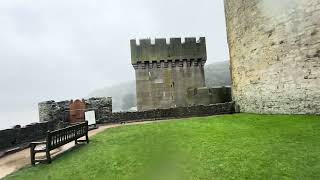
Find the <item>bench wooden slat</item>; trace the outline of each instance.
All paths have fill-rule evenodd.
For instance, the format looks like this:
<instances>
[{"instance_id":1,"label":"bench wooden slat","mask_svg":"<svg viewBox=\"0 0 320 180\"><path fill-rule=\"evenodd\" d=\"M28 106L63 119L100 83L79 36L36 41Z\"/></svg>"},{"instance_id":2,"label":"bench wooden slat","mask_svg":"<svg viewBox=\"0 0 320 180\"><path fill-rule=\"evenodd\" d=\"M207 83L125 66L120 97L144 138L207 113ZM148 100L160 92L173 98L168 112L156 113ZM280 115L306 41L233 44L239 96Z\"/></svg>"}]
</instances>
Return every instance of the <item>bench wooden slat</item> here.
<instances>
[{"instance_id":1,"label":"bench wooden slat","mask_svg":"<svg viewBox=\"0 0 320 180\"><path fill-rule=\"evenodd\" d=\"M46 152L46 149L41 149L43 150L34 150L35 153L40 152Z\"/></svg>"},{"instance_id":2,"label":"bench wooden slat","mask_svg":"<svg viewBox=\"0 0 320 180\"><path fill-rule=\"evenodd\" d=\"M51 164L51 160L50 151L66 144L70 142L75 141L75 145L79 142L85 142L89 143L88 134L88 123L86 120L85 122L77 124L64 128L56 130L49 132L48 130L46 141L40 142L34 142L30 143L31 163L33 166L37 162L43 162L43 160L35 159L35 154L39 152L46 152L46 162ZM35 150L36 146L40 144L46 144L46 146L44 150ZM82 137L85 136L87 140L77 140Z\"/></svg>"}]
</instances>

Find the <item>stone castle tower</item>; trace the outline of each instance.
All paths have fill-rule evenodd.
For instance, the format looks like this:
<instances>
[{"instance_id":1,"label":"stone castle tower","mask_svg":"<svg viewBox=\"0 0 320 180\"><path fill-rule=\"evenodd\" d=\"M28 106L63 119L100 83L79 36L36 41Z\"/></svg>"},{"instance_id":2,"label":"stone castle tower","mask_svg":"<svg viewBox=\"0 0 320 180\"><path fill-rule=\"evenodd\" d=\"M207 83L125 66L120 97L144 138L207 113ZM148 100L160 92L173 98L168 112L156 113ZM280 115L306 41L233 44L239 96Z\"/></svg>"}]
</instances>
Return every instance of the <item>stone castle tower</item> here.
<instances>
[{"instance_id":1,"label":"stone castle tower","mask_svg":"<svg viewBox=\"0 0 320 180\"><path fill-rule=\"evenodd\" d=\"M292 114L320 114L320 0L225 0L225 8L229 49L230 53L233 87L232 89L233 99L239 105L241 112L269 113Z\"/></svg>"},{"instance_id":2,"label":"stone castle tower","mask_svg":"<svg viewBox=\"0 0 320 180\"><path fill-rule=\"evenodd\" d=\"M141 39L137 45L136 40L131 40L131 62L135 70L136 77L137 107L139 111L162 108L166 108L183 106L187 106L188 102L187 98L188 94L188 89L192 88L205 87L204 65L207 59L205 38L201 37L197 42L196 38L186 38L183 43L180 38L171 38L168 44L165 39L156 39L153 44L150 39Z\"/></svg>"}]
</instances>

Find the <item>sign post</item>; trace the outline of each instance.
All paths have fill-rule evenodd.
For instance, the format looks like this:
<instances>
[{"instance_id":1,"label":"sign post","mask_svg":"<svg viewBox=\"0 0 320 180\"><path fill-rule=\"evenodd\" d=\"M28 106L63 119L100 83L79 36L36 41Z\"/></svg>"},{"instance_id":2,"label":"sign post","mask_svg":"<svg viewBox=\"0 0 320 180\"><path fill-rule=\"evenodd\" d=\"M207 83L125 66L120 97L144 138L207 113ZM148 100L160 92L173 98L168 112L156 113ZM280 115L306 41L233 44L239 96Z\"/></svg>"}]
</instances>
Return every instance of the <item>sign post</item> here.
<instances>
[{"instance_id":1,"label":"sign post","mask_svg":"<svg viewBox=\"0 0 320 180\"><path fill-rule=\"evenodd\" d=\"M88 125L91 126L97 127L96 126L95 111L88 111L86 112L85 113L85 120L88 121Z\"/></svg>"}]
</instances>

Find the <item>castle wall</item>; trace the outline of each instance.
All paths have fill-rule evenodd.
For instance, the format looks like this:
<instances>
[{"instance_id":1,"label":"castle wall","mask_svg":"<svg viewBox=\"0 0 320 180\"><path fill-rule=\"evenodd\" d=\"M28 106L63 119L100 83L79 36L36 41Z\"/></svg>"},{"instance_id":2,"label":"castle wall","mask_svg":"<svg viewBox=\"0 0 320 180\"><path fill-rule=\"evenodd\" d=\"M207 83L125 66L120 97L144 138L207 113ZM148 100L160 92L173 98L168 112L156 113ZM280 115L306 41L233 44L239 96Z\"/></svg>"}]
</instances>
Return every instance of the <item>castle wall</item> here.
<instances>
[{"instance_id":1,"label":"castle wall","mask_svg":"<svg viewBox=\"0 0 320 180\"><path fill-rule=\"evenodd\" d=\"M227 27L228 41L230 53L232 77L233 88L232 89L233 99L239 105L242 112L286 114L320 114L320 15L320 0L285 0L281 1L273 0L225 0L225 7Z\"/></svg>"},{"instance_id":2,"label":"castle wall","mask_svg":"<svg viewBox=\"0 0 320 180\"><path fill-rule=\"evenodd\" d=\"M110 114L104 118L99 123L114 123L127 122L142 121L151 120L172 119L176 119L190 117L196 117L216 115L225 114L230 114L235 113L234 102L229 102L227 103L222 103L204 106L205 105L200 105L184 107L169 108L163 109L155 109L146 111L128 112L118 112Z\"/></svg>"},{"instance_id":3,"label":"castle wall","mask_svg":"<svg viewBox=\"0 0 320 180\"><path fill-rule=\"evenodd\" d=\"M39 110L39 116L40 122L46 122L51 121L68 123L69 111L69 107L70 101L68 100L66 101L56 102L54 100L42 102L38 104ZM102 97L100 98L93 98L85 99L86 107L87 111L94 110L96 119L96 121L112 112L112 99L110 98Z\"/></svg>"},{"instance_id":4,"label":"castle wall","mask_svg":"<svg viewBox=\"0 0 320 180\"><path fill-rule=\"evenodd\" d=\"M112 113L112 98L110 97L91 97L93 98L85 99L86 104L86 108L89 110L94 110L95 112L95 117L97 121L111 113Z\"/></svg>"},{"instance_id":5,"label":"castle wall","mask_svg":"<svg viewBox=\"0 0 320 180\"><path fill-rule=\"evenodd\" d=\"M151 43L151 39L143 39L139 40L139 45L136 40L130 40L131 50L131 63L136 64L146 62L152 63L162 61L166 62L171 61L187 59L200 59L205 60L207 59L206 52L206 42L204 37L201 37L198 41L194 38L185 38L185 42L182 42L181 38L170 38L170 42L166 43L166 39L155 39L154 43Z\"/></svg>"},{"instance_id":6,"label":"castle wall","mask_svg":"<svg viewBox=\"0 0 320 180\"><path fill-rule=\"evenodd\" d=\"M188 105L208 105L213 104L230 102L232 101L231 92L231 87L216 87L214 88L202 87L200 88L188 89Z\"/></svg>"},{"instance_id":7,"label":"castle wall","mask_svg":"<svg viewBox=\"0 0 320 180\"><path fill-rule=\"evenodd\" d=\"M70 101L66 101L56 102L52 100L50 101L40 102L38 105L39 114L39 118L40 122L56 121L56 122L60 121L67 122L68 116L69 107Z\"/></svg>"},{"instance_id":8,"label":"castle wall","mask_svg":"<svg viewBox=\"0 0 320 180\"><path fill-rule=\"evenodd\" d=\"M28 126L22 127L3 130L0 131L0 151L6 150L14 147L21 146L21 148L26 147L28 147L30 142L34 141L39 140L46 137L48 131L54 130L56 128L56 124L52 121L49 122L35 123L27 125ZM0 158L2 154L0 152Z\"/></svg>"},{"instance_id":9,"label":"castle wall","mask_svg":"<svg viewBox=\"0 0 320 180\"><path fill-rule=\"evenodd\" d=\"M135 69L136 75L137 103L137 107L139 111L161 108L167 108L187 105L187 88L205 87L204 66L206 59L206 54L205 39L201 38L197 43L195 38L186 38L184 43L181 42L181 38L171 38L169 44L166 44L165 39L156 39L155 44L151 44L151 39L145 39L141 40L138 46L135 40L131 40L132 65Z\"/></svg>"}]
</instances>

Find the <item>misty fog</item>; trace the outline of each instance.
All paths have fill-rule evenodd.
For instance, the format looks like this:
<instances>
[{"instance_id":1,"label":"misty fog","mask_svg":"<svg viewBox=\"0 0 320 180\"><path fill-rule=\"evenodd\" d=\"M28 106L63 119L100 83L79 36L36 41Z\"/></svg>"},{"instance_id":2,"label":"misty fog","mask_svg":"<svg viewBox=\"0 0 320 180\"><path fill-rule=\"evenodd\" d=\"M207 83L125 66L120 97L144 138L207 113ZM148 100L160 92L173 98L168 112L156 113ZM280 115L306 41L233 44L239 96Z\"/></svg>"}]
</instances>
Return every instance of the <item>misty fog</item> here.
<instances>
[{"instance_id":1,"label":"misty fog","mask_svg":"<svg viewBox=\"0 0 320 180\"><path fill-rule=\"evenodd\" d=\"M0 100L0 129L7 128L17 124L24 125L38 120L37 102L52 100L62 100L86 97L98 89L115 86L121 83L132 82L135 78L133 69L130 63L130 48L129 43L130 39L141 38L199 37L203 36L207 38L207 45L208 59L207 64L228 59L228 53L223 4L223 0L199 0L195 1L177 0L112 0L98 1L72 0L68 1L58 0L53 1L45 0L0 0L0 81L1 87Z\"/></svg>"}]
</instances>

